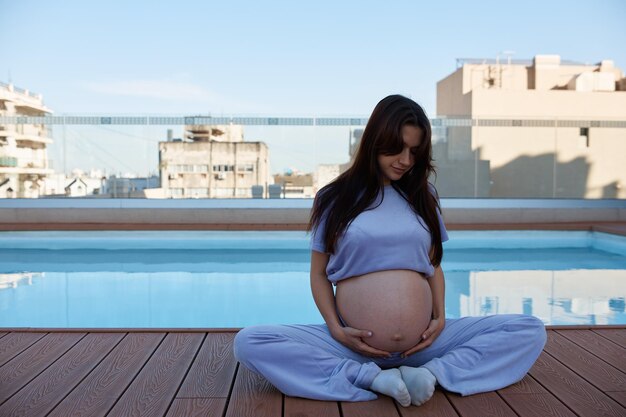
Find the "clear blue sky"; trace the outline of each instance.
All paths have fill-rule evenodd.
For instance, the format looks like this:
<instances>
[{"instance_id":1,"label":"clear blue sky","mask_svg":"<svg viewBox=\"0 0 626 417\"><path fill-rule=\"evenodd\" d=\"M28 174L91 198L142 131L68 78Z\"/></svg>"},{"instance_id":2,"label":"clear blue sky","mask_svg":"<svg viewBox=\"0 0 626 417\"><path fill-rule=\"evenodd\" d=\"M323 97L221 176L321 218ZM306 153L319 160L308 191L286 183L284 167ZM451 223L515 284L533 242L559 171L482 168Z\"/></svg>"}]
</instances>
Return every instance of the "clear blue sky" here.
<instances>
[{"instance_id":1,"label":"clear blue sky","mask_svg":"<svg viewBox=\"0 0 626 417\"><path fill-rule=\"evenodd\" d=\"M436 82L455 70L455 58L495 58L501 51L515 51L514 59L530 59L537 54L559 54L564 59L592 63L608 58L626 72L626 0L554 1L325 1L152 1L0 0L0 80L43 94L45 102L56 114L77 113L131 114L294 115L368 115L381 98L392 93L406 94L423 104L429 116L435 116ZM103 167L111 171L129 171L136 166L140 174L156 170L156 141L164 139L165 133L132 129L113 140L113 131L83 132L76 130L66 132L68 167ZM309 171L315 163L335 163L347 160L347 132L298 132L303 146L293 146L293 132L281 131L276 135L248 128L245 139L264 140L271 146L272 173L293 165ZM56 129L51 152L57 170L61 169L61 131ZM88 146L88 141L106 137L110 141L106 147L117 157L99 151L103 143ZM313 148L306 148L308 136L318 140ZM99 155L90 161L85 156L90 154Z\"/></svg>"},{"instance_id":2,"label":"clear blue sky","mask_svg":"<svg viewBox=\"0 0 626 417\"><path fill-rule=\"evenodd\" d=\"M559 54L564 59L593 63L612 58L616 65L626 70L626 1L366 1L148 1L0 0L0 80L7 82L9 75L14 84L43 94L46 104L57 113L80 112L110 113L317 114L368 114L379 99L390 93L404 93L423 103L430 115L435 116L435 83L453 71L456 57L494 58L503 50L515 51L514 59L532 58L536 54Z\"/></svg>"}]
</instances>

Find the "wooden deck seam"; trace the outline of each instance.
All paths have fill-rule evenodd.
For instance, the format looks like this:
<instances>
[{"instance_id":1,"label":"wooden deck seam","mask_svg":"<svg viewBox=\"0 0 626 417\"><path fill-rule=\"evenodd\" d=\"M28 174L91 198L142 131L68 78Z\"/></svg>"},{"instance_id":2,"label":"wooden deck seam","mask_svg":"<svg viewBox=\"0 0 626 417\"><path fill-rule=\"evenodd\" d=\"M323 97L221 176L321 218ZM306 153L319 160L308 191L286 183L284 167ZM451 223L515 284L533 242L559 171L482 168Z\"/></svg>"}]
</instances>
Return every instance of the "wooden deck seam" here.
<instances>
[{"instance_id":1,"label":"wooden deck seam","mask_svg":"<svg viewBox=\"0 0 626 417\"><path fill-rule=\"evenodd\" d=\"M189 364L189 365L178 386L172 398L163 415L166 416L169 412L174 402L177 398L178 394L188 375L201 350L203 345L208 337L208 333L205 333L192 359Z\"/></svg>"},{"instance_id":2,"label":"wooden deck seam","mask_svg":"<svg viewBox=\"0 0 626 417\"><path fill-rule=\"evenodd\" d=\"M5 365L14 359L26 350L28 349L40 340L47 336L50 332L42 332L43 334L38 338L34 340L28 345L26 346L18 352L14 354L1 365L0 366L1 367ZM12 332L8 332L7 335L11 333Z\"/></svg>"},{"instance_id":3,"label":"wooden deck seam","mask_svg":"<svg viewBox=\"0 0 626 417\"><path fill-rule=\"evenodd\" d=\"M239 373L239 368L240 364L238 361L235 365L235 373L233 374L233 378L230 382L230 388L228 388L228 395L226 395L226 404L224 404L224 409L222 412L222 417L226 417L226 412L230 403L230 398L233 393L233 388L235 388L235 381L237 378L237 373Z\"/></svg>"},{"instance_id":4,"label":"wooden deck seam","mask_svg":"<svg viewBox=\"0 0 626 417\"><path fill-rule=\"evenodd\" d=\"M402 413L400 407L402 406L399 406L398 402L394 400L393 403L397 413L398 417L402 417Z\"/></svg>"},{"instance_id":5,"label":"wooden deck seam","mask_svg":"<svg viewBox=\"0 0 626 417\"><path fill-rule=\"evenodd\" d=\"M64 356L87 336L87 333L86 333L70 346L53 361L50 363L39 372L26 382L17 390L11 395L4 400L0 402L0 406L1 406L8 401L26 387L40 375L52 366ZM2 366L4 366L16 358L26 350L25 348L21 352L14 356ZM51 333L46 333L45 335L38 339L27 347L29 348L39 341Z\"/></svg>"},{"instance_id":6,"label":"wooden deck seam","mask_svg":"<svg viewBox=\"0 0 626 417\"><path fill-rule=\"evenodd\" d=\"M76 383L72 389L68 391L66 395L59 399L57 402L50 410L46 415L48 415L53 412L56 407L57 407L87 378L111 353L128 335L130 333L125 333L123 337L119 341L113 345L109 351L93 366L90 371L85 374L83 378L82 378ZM89 333L84 336L86 337Z\"/></svg>"},{"instance_id":7,"label":"wooden deck seam","mask_svg":"<svg viewBox=\"0 0 626 417\"><path fill-rule=\"evenodd\" d=\"M74 381L74 385L71 390L69 390L66 394L56 401L56 403L52 407L46 414L47 415L53 412L56 407L64 401L67 396L71 394L75 389L79 387L82 382L98 367L106 357L110 355L112 350L124 340L128 335L126 332L123 337L115 344L113 346L99 361L91 367L91 370L85 374L85 376L78 381L79 382ZM91 333L87 333L84 337L86 337ZM65 353L62 355L61 356L65 355Z\"/></svg>"},{"instance_id":8,"label":"wooden deck seam","mask_svg":"<svg viewBox=\"0 0 626 417\"><path fill-rule=\"evenodd\" d=\"M613 403L619 407L624 409L624 407L611 397L604 391L588 380L584 377L579 374L573 369L568 366L559 360L544 349L542 353L548 356L562 366L571 372L577 377L581 379L592 387L598 393L594 393L596 398L600 398L610 403ZM580 413L576 412L572 407L568 406L568 404L562 401L558 394L551 391L536 378L535 378L543 387L555 397L559 399L566 407L576 415L580 416Z\"/></svg>"},{"instance_id":9,"label":"wooden deck seam","mask_svg":"<svg viewBox=\"0 0 626 417\"><path fill-rule=\"evenodd\" d=\"M548 393L553 397L557 399L563 406L575 415L581 417L585 417L583 416L582 416L566 403L555 393L548 389L548 387L542 383L539 379L531 375L529 370L527 374L528 377L530 377L538 384ZM548 353L544 351L546 350L542 350L543 353L547 354Z\"/></svg>"},{"instance_id":10,"label":"wooden deck seam","mask_svg":"<svg viewBox=\"0 0 626 417\"><path fill-rule=\"evenodd\" d=\"M556 331L556 334L560 335L565 338L571 343L572 343L591 355L598 360L614 369L620 373L624 374L624 370L620 369L596 354L595 352L586 348L586 347L567 337L567 331ZM616 346L621 347L616 344L611 341L611 343L615 344Z\"/></svg>"},{"instance_id":11,"label":"wooden deck seam","mask_svg":"<svg viewBox=\"0 0 626 417\"><path fill-rule=\"evenodd\" d=\"M281 416L284 416L285 414L285 394L281 392Z\"/></svg>"},{"instance_id":12,"label":"wooden deck seam","mask_svg":"<svg viewBox=\"0 0 626 417\"><path fill-rule=\"evenodd\" d=\"M443 391L445 398L450 405L458 416L462 416L462 414L459 409L451 399L450 397L451 393L446 390Z\"/></svg>"},{"instance_id":13,"label":"wooden deck seam","mask_svg":"<svg viewBox=\"0 0 626 417\"><path fill-rule=\"evenodd\" d=\"M233 375L229 389L229 391L227 395L226 400L222 414L222 417L226 417L227 412L230 405L232 393L234 388L237 377L241 364L237 361L234 374Z\"/></svg>"},{"instance_id":14,"label":"wooden deck seam","mask_svg":"<svg viewBox=\"0 0 626 417\"><path fill-rule=\"evenodd\" d=\"M574 368L570 366L562 360L561 360L553 354L552 354L544 348L543 352L544 352L551 357L556 361L579 377L584 380L596 389L612 400L612 398L604 393L608 392L594 382L586 377ZM616 369L610 364L606 362L600 358L597 358L611 368ZM623 370L617 369L617 371L623 374ZM571 341L569 341L577 346L580 346Z\"/></svg>"},{"instance_id":15,"label":"wooden deck seam","mask_svg":"<svg viewBox=\"0 0 626 417\"><path fill-rule=\"evenodd\" d=\"M520 415L515 409L513 405L508 402L505 397L501 394L500 390L496 390L495 392L498 397L504 402L515 415L519 417ZM530 395L528 394L518 394L521 395Z\"/></svg>"},{"instance_id":16,"label":"wooden deck seam","mask_svg":"<svg viewBox=\"0 0 626 417\"><path fill-rule=\"evenodd\" d=\"M130 381L123 391L119 394L118 398L114 401L104 415L106 417L108 416L110 412L114 409L116 405L124 395L126 392L132 385L146 365L154 355L156 351L157 351L159 347L164 341L168 333L164 333L162 336L161 341L156 345L154 349L150 355L145 361L142 366L138 369L134 376Z\"/></svg>"},{"instance_id":17,"label":"wooden deck seam","mask_svg":"<svg viewBox=\"0 0 626 417\"><path fill-rule=\"evenodd\" d=\"M623 348L626 348L626 346L624 346L619 343L608 337L607 337L601 333L594 331L597 329L589 329L592 331L597 335L600 336L605 339Z\"/></svg>"}]
</instances>

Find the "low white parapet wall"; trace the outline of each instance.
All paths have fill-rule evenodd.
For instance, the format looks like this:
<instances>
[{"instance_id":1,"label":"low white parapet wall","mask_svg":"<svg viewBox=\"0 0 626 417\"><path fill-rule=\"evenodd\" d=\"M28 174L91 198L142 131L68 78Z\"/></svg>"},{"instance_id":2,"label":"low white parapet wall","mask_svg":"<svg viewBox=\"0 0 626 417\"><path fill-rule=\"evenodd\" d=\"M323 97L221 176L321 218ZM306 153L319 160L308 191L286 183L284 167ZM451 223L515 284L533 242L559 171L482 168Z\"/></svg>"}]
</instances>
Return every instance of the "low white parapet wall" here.
<instances>
[{"instance_id":1,"label":"low white parapet wall","mask_svg":"<svg viewBox=\"0 0 626 417\"><path fill-rule=\"evenodd\" d=\"M313 199L212 199L200 200L102 199L67 198L63 199L0 199L0 225L13 225L12 229L19 229L19 224L73 224L78 223L101 224L189 225L194 224L227 225L303 225L308 223ZM518 223L522 224L545 223L599 222L626 222L626 200L539 199L444 199L441 203L445 220L449 225Z\"/></svg>"}]
</instances>

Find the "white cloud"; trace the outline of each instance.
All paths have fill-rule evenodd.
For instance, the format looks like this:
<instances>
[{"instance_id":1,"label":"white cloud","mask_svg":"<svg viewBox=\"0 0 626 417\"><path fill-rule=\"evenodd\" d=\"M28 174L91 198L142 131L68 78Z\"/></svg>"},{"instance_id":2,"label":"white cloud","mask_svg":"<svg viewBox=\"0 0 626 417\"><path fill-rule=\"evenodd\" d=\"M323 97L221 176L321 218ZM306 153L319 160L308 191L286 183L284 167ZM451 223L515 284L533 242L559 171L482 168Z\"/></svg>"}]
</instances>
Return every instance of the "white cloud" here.
<instances>
[{"instance_id":1,"label":"white cloud","mask_svg":"<svg viewBox=\"0 0 626 417\"><path fill-rule=\"evenodd\" d=\"M85 84L86 89L92 92L109 95L149 98L167 100L178 100L208 102L220 101L217 95L209 91L203 87L189 82L170 79L158 79L154 80L144 79L131 80L102 82L89 82Z\"/></svg>"}]
</instances>

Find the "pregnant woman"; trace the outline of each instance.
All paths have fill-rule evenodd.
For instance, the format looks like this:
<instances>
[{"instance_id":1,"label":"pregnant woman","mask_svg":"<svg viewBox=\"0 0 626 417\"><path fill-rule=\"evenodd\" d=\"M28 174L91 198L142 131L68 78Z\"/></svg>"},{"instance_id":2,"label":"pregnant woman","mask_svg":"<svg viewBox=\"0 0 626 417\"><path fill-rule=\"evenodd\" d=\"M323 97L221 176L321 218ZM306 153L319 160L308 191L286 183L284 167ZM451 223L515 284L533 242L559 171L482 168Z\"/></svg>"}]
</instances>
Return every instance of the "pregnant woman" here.
<instances>
[{"instance_id":1,"label":"pregnant woman","mask_svg":"<svg viewBox=\"0 0 626 417\"><path fill-rule=\"evenodd\" d=\"M465 395L499 389L522 379L541 352L547 337L541 320L525 315L502 315L445 319L444 296L444 276L440 266L443 253L442 244L448 237L440 212L436 191L427 181L433 171L430 123L421 106L406 97L394 95L379 101L369 120L352 166L335 180L319 191L314 202L310 225L312 231L311 288L315 302L325 322L321 325L279 325L247 327L237 334L234 347L236 358L248 368L264 376L285 394L321 400L364 401L376 399L378 393L391 396L403 406L420 405L431 397L437 384L450 391Z\"/></svg>"}]
</instances>

